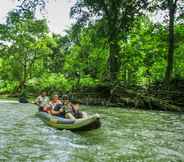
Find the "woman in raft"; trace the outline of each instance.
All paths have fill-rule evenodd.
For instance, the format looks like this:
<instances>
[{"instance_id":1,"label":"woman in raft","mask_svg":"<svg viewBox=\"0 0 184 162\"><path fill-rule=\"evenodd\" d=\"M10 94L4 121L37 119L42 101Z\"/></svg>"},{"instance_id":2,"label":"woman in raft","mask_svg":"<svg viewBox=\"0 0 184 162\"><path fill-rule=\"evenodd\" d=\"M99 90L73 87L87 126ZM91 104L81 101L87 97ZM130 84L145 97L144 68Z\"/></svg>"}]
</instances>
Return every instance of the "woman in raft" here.
<instances>
[{"instance_id":1,"label":"woman in raft","mask_svg":"<svg viewBox=\"0 0 184 162\"><path fill-rule=\"evenodd\" d=\"M59 100L59 99L58 95L54 95L52 98L52 100L48 103L50 104L43 109L44 112L48 112L49 114L59 116L59 117L72 119L85 118L87 117L87 114L85 112L81 112L79 111L80 105L80 101L76 100L72 100L70 103L69 98L67 95L63 95L62 100L63 101Z\"/></svg>"}]
</instances>

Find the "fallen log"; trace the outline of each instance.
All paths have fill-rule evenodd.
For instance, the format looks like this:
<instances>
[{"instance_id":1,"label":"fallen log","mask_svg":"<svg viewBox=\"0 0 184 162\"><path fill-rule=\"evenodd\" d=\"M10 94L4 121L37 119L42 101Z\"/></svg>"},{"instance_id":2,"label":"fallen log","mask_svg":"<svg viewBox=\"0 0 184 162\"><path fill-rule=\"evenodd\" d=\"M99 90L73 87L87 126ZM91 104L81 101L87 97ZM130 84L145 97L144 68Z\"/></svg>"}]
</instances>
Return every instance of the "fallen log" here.
<instances>
[{"instance_id":1,"label":"fallen log","mask_svg":"<svg viewBox=\"0 0 184 162\"><path fill-rule=\"evenodd\" d=\"M124 103L125 105L130 106L137 108L152 109L164 110L173 111L184 111L184 109L182 109L182 108L175 105L170 104L169 101L163 100L153 97L146 96L138 94L137 95L136 97L120 97L119 101L120 103Z\"/></svg>"},{"instance_id":2,"label":"fallen log","mask_svg":"<svg viewBox=\"0 0 184 162\"><path fill-rule=\"evenodd\" d=\"M129 89L122 87L118 87L118 86L111 91L112 98L116 98L118 99L114 102L118 102L123 103L128 106L132 106L136 108L153 109L163 110L174 111L184 111L182 108L173 104L174 102L170 103L172 102L169 100L163 99L165 100L152 96L145 91L141 91L141 92L130 89Z\"/></svg>"}]
</instances>

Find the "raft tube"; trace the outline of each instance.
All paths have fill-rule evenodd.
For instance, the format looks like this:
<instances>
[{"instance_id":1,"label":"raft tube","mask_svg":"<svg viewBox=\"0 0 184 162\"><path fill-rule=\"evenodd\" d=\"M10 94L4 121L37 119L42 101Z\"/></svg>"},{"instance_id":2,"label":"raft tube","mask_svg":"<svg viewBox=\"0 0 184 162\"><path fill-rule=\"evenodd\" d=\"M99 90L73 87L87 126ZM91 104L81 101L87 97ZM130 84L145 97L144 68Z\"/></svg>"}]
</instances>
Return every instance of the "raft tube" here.
<instances>
[{"instance_id":1,"label":"raft tube","mask_svg":"<svg viewBox=\"0 0 184 162\"><path fill-rule=\"evenodd\" d=\"M68 119L62 118L55 116L49 114L45 112L38 112L37 115L39 117L48 125L55 128L60 129L65 129L74 131L89 130L96 129L100 127L101 126L100 119L99 115L97 114L90 116L86 118L71 120L73 119Z\"/></svg>"}]
</instances>

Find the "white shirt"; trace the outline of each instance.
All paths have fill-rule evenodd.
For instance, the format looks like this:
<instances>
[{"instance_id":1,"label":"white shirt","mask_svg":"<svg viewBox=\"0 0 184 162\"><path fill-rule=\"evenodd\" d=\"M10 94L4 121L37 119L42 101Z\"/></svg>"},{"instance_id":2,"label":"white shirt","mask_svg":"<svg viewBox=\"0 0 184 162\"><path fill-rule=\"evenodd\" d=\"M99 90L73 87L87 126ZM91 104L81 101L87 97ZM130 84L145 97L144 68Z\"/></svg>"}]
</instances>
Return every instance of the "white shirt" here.
<instances>
[{"instance_id":1,"label":"white shirt","mask_svg":"<svg viewBox=\"0 0 184 162\"><path fill-rule=\"evenodd\" d=\"M46 106L49 102L49 100L48 96L38 96L35 102L37 103L35 104L37 104L41 107L42 107Z\"/></svg>"}]
</instances>

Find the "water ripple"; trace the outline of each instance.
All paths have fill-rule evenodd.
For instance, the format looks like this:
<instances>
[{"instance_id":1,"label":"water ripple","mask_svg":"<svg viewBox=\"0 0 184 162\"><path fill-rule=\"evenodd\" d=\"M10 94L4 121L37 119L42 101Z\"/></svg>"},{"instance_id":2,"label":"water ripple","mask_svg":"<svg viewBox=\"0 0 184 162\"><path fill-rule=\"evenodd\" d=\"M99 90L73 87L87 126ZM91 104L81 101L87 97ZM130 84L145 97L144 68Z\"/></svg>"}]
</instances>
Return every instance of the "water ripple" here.
<instances>
[{"instance_id":1,"label":"water ripple","mask_svg":"<svg viewBox=\"0 0 184 162\"><path fill-rule=\"evenodd\" d=\"M33 104L24 104L0 102L0 161L36 161L53 162L57 161L68 162L113 162L119 161L128 162L155 162L160 161L164 162L173 161L184 161L184 138L183 134L184 130L184 114L176 114L163 112L134 110L116 108L96 107L81 107L86 111L93 113L99 113L102 118L102 128L96 130L85 132L79 132L75 133L65 130L61 131L47 126L40 119L35 116L37 109Z\"/></svg>"}]
</instances>

